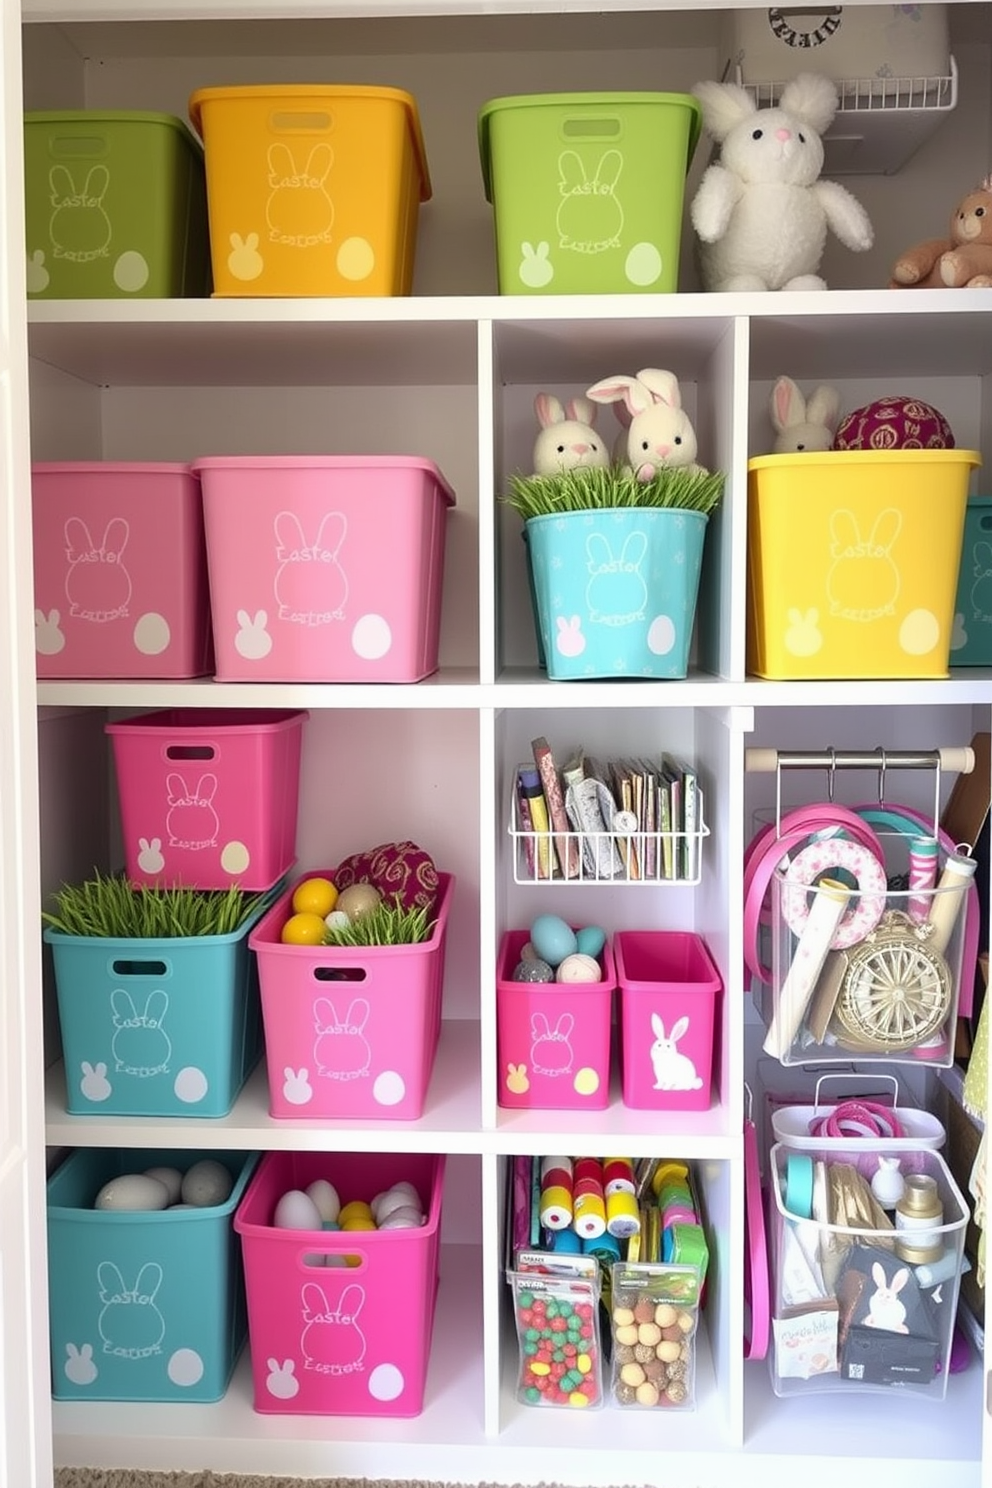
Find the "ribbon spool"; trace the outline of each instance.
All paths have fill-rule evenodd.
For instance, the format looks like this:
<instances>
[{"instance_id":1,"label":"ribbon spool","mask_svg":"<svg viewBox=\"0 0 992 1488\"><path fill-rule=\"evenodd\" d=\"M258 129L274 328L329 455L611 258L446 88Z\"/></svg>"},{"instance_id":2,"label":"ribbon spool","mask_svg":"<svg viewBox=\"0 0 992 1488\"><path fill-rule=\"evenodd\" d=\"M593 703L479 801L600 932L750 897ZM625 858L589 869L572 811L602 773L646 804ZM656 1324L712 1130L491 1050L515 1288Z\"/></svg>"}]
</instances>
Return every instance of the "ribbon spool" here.
<instances>
[{"instance_id":1,"label":"ribbon spool","mask_svg":"<svg viewBox=\"0 0 992 1488\"><path fill-rule=\"evenodd\" d=\"M829 1112L809 1122L809 1135L835 1139L850 1137L873 1137L883 1139L901 1138L906 1134L893 1109L873 1101L851 1100L841 1102Z\"/></svg>"},{"instance_id":2,"label":"ribbon spool","mask_svg":"<svg viewBox=\"0 0 992 1488\"><path fill-rule=\"evenodd\" d=\"M887 882L884 861L872 850L848 838L828 838L810 843L791 859L780 881L780 903L783 916L796 936L801 937L809 918L808 891L826 876L837 877L839 870L854 879L856 887L851 893L830 942L830 950L845 949L863 940L878 924L886 906Z\"/></svg>"}]
</instances>

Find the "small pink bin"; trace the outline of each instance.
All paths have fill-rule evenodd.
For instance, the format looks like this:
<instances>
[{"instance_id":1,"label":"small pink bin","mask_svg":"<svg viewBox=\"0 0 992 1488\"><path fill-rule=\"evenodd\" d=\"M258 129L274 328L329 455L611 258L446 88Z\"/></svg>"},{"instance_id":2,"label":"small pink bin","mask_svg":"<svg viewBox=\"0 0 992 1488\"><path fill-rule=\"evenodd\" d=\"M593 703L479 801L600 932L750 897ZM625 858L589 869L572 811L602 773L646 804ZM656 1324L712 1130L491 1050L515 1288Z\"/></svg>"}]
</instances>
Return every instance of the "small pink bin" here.
<instances>
[{"instance_id":1,"label":"small pink bin","mask_svg":"<svg viewBox=\"0 0 992 1488\"><path fill-rule=\"evenodd\" d=\"M257 955L268 1074L270 1115L278 1119L372 1118L414 1120L422 1116L440 1032L447 925L455 878L440 872L436 920L430 939L416 944L352 948L328 946L316 947L282 944L279 934L291 910L293 887L288 889L257 925L248 942ZM333 868L314 872L334 880Z\"/></svg>"},{"instance_id":2,"label":"small pink bin","mask_svg":"<svg viewBox=\"0 0 992 1488\"><path fill-rule=\"evenodd\" d=\"M211 672L213 664L206 557L199 481L188 465L103 462L35 463L32 468L32 490L36 669L39 678L187 678Z\"/></svg>"},{"instance_id":3,"label":"small pink bin","mask_svg":"<svg viewBox=\"0 0 992 1488\"><path fill-rule=\"evenodd\" d=\"M723 984L702 938L689 932L621 931L613 937L620 997L621 1051L623 1103L629 1107L654 1110L707 1110L710 1104L716 1000Z\"/></svg>"},{"instance_id":4,"label":"small pink bin","mask_svg":"<svg viewBox=\"0 0 992 1488\"><path fill-rule=\"evenodd\" d=\"M217 679L222 681L415 682L437 670L447 511L456 499L437 467L425 459L387 456L288 456L202 459L194 465L202 481Z\"/></svg>"},{"instance_id":5,"label":"small pink bin","mask_svg":"<svg viewBox=\"0 0 992 1488\"><path fill-rule=\"evenodd\" d=\"M234 1228L242 1236L255 1409L259 1413L408 1417L422 1412L439 1275L439 1240L445 1157L423 1153L271 1152L264 1156L235 1215ZM407 1180L416 1189L424 1217L422 1226L370 1231L292 1231L272 1226L276 1205L286 1191L306 1188L318 1178L332 1183L343 1205L354 1200L368 1203L396 1183Z\"/></svg>"},{"instance_id":6,"label":"small pink bin","mask_svg":"<svg viewBox=\"0 0 992 1488\"><path fill-rule=\"evenodd\" d=\"M270 888L293 866L295 853L301 744L306 711L222 709L168 709L104 726L113 743L127 875L137 884L179 884L202 889L224 889L233 884L252 892Z\"/></svg>"},{"instance_id":7,"label":"small pink bin","mask_svg":"<svg viewBox=\"0 0 992 1488\"><path fill-rule=\"evenodd\" d=\"M510 931L504 935L498 956L496 984L497 1017L498 1103L507 1108L598 1110L609 1105L610 1049L612 1000L616 982L612 953L608 941L599 958L603 973L602 982L590 984L524 983L511 979L529 935L527 931Z\"/></svg>"}]
</instances>

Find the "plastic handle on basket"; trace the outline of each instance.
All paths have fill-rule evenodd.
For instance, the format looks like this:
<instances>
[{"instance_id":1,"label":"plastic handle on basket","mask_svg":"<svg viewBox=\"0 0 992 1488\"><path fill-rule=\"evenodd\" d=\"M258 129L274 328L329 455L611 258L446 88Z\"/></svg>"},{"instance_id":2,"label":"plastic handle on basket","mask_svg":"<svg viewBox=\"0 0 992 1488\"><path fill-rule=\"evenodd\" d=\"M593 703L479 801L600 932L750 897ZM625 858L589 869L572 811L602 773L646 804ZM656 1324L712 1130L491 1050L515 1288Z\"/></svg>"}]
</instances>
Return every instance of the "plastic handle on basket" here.
<instances>
[{"instance_id":1,"label":"plastic handle on basket","mask_svg":"<svg viewBox=\"0 0 992 1488\"><path fill-rule=\"evenodd\" d=\"M744 1331L744 1357L748 1360L762 1359L767 1355L770 1327L770 1286L763 1198L759 1168L757 1135L754 1123L749 1120L744 1124L746 1269L745 1274L745 1305L749 1312Z\"/></svg>"},{"instance_id":2,"label":"plastic handle on basket","mask_svg":"<svg viewBox=\"0 0 992 1488\"><path fill-rule=\"evenodd\" d=\"M866 1081L873 1086L877 1086L881 1083L891 1083L893 1092L892 1099L892 1109L895 1110L898 1105L899 1086L897 1077L890 1073L845 1072L824 1073L818 1076L814 1090L814 1113L819 1116L821 1104L821 1086L827 1081L841 1081L847 1084L854 1080Z\"/></svg>"}]
</instances>

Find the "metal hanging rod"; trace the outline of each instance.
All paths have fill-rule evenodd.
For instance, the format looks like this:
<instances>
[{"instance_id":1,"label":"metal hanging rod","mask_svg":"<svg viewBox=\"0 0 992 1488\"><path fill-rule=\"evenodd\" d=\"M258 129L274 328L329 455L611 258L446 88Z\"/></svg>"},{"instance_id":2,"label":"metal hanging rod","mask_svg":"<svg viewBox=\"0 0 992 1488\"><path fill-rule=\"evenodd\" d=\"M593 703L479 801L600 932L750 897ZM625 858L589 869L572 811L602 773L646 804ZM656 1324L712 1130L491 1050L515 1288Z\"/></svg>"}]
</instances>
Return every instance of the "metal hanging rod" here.
<instances>
[{"instance_id":1,"label":"metal hanging rod","mask_svg":"<svg viewBox=\"0 0 992 1488\"><path fill-rule=\"evenodd\" d=\"M976 765L973 748L962 746L919 752L877 748L871 751L822 750L818 751L779 751L767 748L750 748L745 751L745 768L748 773L773 773L781 769L824 769L830 771L838 769L928 769L945 770L961 774L971 773Z\"/></svg>"}]
</instances>

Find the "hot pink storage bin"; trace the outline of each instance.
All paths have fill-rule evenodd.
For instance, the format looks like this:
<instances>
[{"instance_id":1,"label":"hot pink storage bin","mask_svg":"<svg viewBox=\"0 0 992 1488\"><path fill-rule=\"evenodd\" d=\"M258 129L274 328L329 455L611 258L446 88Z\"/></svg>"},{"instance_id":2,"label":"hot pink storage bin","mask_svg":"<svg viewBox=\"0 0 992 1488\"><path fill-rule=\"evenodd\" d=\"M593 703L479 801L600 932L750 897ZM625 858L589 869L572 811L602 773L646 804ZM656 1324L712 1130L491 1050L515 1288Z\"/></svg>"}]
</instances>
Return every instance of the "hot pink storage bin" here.
<instances>
[{"instance_id":1,"label":"hot pink storage bin","mask_svg":"<svg viewBox=\"0 0 992 1488\"><path fill-rule=\"evenodd\" d=\"M95 462L35 463L32 468L33 548L36 670L40 678L186 678L209 673L213 665L206 555L199 480L186 464Z\"/></svg>"},{"instance_id":2,"label":"hot pink storage bin","mask_svg":"<svg viewBox=\"0 0 992 1488\"><path fill-rule=\"evenodd\" d=\"M415 682L437 670L447 511L456 499L437 467L425 459L387 456L275 456L201 459L194 466L202 481L217 679L222 681Z\"/></svg>"},{"instance_id":3,"label":"hot pink storage bin","mask_svg":"<svg viewBox=\"0 0 992 1488\"><path fill-rule=\"evenodd\" d=\"M279 1119L349 1118L418 1119L423 1111L440 1033L447 924L455 882L452 874L440 873L435 927L429 940L415 944L356 948L285 945L279 935L290 913L294 885L285 892L249 935L249 946L257 955L268 1075L270 1115ZM334 880L333 868L305 874L309 878L318 874Z\"/></svg>"},{"instance_id":4,"label":"hot pink storage bin","mask_svg":"<svg viewBox=\"0 0 992 1488\"><path fill-rule=\"evenodd\" d=\"M498 1104L511 1108L597 1110L609 1105L610 1056L612 1000L616 982L612 952L608 941L599 957L604 979L594 984L522 983L511 978L530 933L510 930L502 939L498 956L496 980L497 1015Z\"/></svg>"},{"instance_id":5,"label":"hot pink storage bin","mask_svg":"<svg viewBox=\"0 0 992 1488\"><path fill-rule=\"evenodd\" d=\"M295 854L301 745L306 711L199 709L167 709L104 726L113 743L127 875L137 884L179 884L202 889L224 889L233 884L250 891L269 889L293 866Z\"/></svg>"},{"instance_id":6,"label":"hot pink storage bin","mask_svg":"<svg viewBox=\"0 0 992 1488\"><path fill-rule=\"evenodd\" d=\"M439 1240L445 1158L439 1155L343 1152L269 1153L263 1158L234 1217L235 1230L242 1236L255 1409L259 1413L408 1417L422 1412L439 1276ZM277 1201L287 1190L304 1189L319 1177L332 1182L343 1204L357 1199L367 1202L402 1179L411 1182L417 1190L426 1221L418 1228L371 1231L291 1231L271 1225Z\"/></svg>"},{"instance_id":7,"label":"hot pink storage bin","mask_svg":"<svg viewBox=\"0 0 992 1488\"><path fill-rule=\"evenodd\" d=\"M716 1003L723 983L702 938L689 932L620 931L613 937L620 997L621 1056L623 1101L628 1107L656 1110L707 1110L710 1104Z\"/></svg>"}]
</instances>

